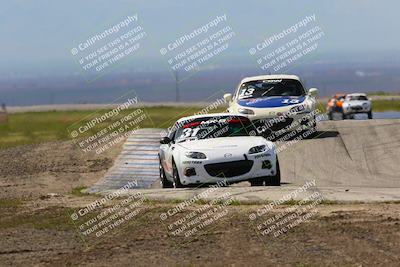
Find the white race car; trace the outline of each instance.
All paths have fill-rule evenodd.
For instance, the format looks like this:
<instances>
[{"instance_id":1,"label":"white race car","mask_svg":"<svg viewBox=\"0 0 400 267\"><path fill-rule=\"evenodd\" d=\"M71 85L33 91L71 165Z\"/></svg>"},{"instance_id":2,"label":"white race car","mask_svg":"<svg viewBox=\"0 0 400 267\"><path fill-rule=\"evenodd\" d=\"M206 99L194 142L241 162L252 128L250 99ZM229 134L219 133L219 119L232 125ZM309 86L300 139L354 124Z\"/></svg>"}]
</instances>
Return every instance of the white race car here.
<instances>
[{"instance_id":1,"label":"white race car","mask_svg":"<svg viewBox=\"0 0 400 267\"><path fill-rule=\"evenodd\" d=\"M275 145L261 136L252 136L257 133L250 120L246 117L236 114L219 113L219 114L200 115L182 118L175 123L166 136L161 139L159 153L160 180L163 188L173 187L177 188L192 185L211 184L220 182L225 180L228 184L248 180L252 186L260 186L265 185L280 186L280 170L277 156L275 152Z\"/></svg>"},{"instance_id":2,"label":"white race car","mask_svg":"<svg viewBox=\"0 0 400 267\"><path fill-rule=\"evenodd\" d=\"M307 93L298 76L291 75L264 75L244 78L240 83L234 95L229 94L225 94L224 97L229 104L228 113L238 113L246 116L255 123L258 133L265 135L269 135L275 132L282 131L293 131L302 128L315 130L316 124L315 115L317 88L310 88Z\"/></svg>"},{"instance_id":3,"label":"white race car","mask_svg":"<svg viewBox=\"0 0 400 267\"><path fill-rule=\"evenodd\" d=\"M372 106L371 101L367 96L366 94L360 93L353 93L351 94L347 94L343 102L342 106L343 118L353 118L355 113L356 114L361 113L365 113L367 114L369 119L372 119Z\"/></svg>"}]
</instances>

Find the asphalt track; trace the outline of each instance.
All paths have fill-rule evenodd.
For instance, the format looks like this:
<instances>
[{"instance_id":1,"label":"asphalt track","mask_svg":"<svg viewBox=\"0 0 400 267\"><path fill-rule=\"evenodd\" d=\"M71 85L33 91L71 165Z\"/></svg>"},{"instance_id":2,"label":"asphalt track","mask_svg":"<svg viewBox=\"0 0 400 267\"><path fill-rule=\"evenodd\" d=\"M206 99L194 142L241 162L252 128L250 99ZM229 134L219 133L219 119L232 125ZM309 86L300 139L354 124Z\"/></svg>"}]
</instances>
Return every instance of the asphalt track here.
<instances>
[{"instance_id":1,"label":"asphalt track","mask_svg":"<svg viewBox=\"0 0 400 267\"><path fill-rule=\"evenodd\" d=\"M269 200L277 200L299 188L307 182L315 181L315 186L292 197L299 200L317 191L327 200L338 201L358 201L362 202L385 201L400 201L400 119L384 119L380 120L362 120L324 121L319 123L317 135L310 139L287 143L277 144L284 148L279 154L282 178L282 187L251 187L247 181L229 187L219 188L206 196L211 199L228 192L240 201L255 202ZM161 129L143 129L130 137L125 145L122 153L108 173L87 191L105 194L121 187L129 181L137 180L137 184L133 190L128 190L128 194L139 191L149 198L160 199L187 199L208 189L205 188L163 189L159 187L158 174L157 147Z\"/></svg>"}]
</instances>

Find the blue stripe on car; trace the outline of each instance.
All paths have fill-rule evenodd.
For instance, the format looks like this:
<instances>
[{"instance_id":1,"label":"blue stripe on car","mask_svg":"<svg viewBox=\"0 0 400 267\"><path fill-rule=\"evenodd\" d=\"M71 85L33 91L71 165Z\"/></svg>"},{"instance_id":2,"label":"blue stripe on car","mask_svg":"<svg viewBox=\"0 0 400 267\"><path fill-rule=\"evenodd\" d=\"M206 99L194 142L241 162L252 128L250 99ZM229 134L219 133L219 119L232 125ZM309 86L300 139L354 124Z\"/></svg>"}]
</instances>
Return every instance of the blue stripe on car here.
<instances>
[{"instance_id":1,"label":"blue stripe on car","mask_svg":"<svg viewBox=\"0 0 400 267\"><path fill-rule=\"evenodd\" d=\"M297 96L299 97L293 96L282 96L277 97L268 97L264 98L248 99L243 99L238 101L238 104L245 107L264 108L269 108L287 106L295 105L301 103L305 100L305 96Z\"/></svg>"}]
</instances>

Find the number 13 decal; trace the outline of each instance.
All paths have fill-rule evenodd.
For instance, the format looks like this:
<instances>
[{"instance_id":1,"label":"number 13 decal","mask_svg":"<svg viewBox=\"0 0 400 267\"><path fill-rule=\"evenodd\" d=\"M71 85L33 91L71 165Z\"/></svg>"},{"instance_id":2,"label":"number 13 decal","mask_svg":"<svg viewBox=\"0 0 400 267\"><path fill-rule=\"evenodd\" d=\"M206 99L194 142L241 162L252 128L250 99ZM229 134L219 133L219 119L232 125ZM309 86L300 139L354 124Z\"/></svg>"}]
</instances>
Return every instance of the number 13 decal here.
<instances>
[{"instance_id":1,"label":"number 13 decal","mask_svg":"<svg viewBox=\"0 0 400 267\"><path fill-rule=\"evenodd\" d=\"M239 96L242 97L248 97L252 96L252 93L253 95L255 89L253 88L245 88L247 89L242 89L242 90Z\"/></svg>"}]
</instances>

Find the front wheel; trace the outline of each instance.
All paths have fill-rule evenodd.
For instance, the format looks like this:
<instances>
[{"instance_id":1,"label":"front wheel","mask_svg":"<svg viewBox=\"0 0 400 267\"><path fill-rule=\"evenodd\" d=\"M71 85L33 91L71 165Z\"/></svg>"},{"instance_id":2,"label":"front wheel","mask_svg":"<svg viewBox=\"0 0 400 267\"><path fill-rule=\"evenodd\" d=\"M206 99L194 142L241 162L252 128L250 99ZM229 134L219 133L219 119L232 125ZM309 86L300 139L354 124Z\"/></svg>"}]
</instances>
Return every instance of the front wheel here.
<instances>
[{"instance_id":1,"label":"front wheel","mask_svg":"<svg viewBox=\"0 0 400 267\"><path fill-rule=\"evenodd\" d=\"M333 120L333 113L334 112L330 111L329 110L328 115L329 120Z\"/></svg>"},{"instance_id":2,"label":"front wheel","mask_svg":"<svg viewBox=\"0 0 400 267\"><path fill-rule=\"evenodd\" d=\"M270 176L266 178L265 179L265 186L280 186L281 184L281 179L280 168L278 158L277 156L276 161L276 174L274 176Z\"/></svg>"},{"instance_id":3,"label":"front wheel","mask_svg":"<svg viewBox=\"0 0 400 267\"><path fill-rule=\"evenodd\" d=\"M316 130L317 124L317 119L315 115L313 116L312 127L315 131Z\"/></svg>"},{"instance_id":4,"label":"front wheel","mask_svg":"<svg viewBox=\"0 0 400 267\"><path fill-rule=\"evenodd\" d=\"M161 161L160 159L159 165L160 181L161 187L164 188L171 188L173 187L173 183L169 181L166 177L164 169L161 163Z\"/></svg>"},{"instance_id":5,"label":"front wheel","mask_svg":"<svg viewBox=\"0 0 400 267\"><path fill-rule=\"evenodd\" d=\"M173 163L173 187L176 188L182 188L184 187L180 180L178 171L176 166L174 162Z\"/></svg>"}]
</instances>

